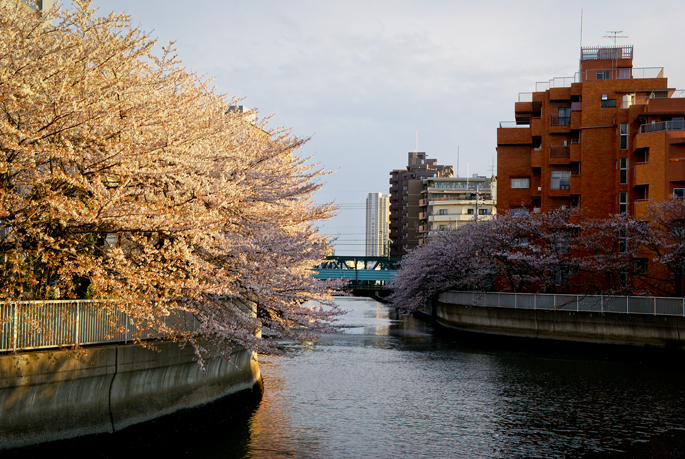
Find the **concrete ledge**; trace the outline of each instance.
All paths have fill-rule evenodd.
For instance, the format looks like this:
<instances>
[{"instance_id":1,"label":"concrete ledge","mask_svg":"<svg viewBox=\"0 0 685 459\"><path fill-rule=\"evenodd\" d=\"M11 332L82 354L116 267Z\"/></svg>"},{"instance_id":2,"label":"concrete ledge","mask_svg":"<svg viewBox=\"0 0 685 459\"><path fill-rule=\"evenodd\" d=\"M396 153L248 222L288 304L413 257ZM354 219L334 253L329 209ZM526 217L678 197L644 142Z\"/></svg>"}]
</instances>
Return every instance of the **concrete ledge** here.
<instances>
[{"instance_id":1,"label":"concrete ledge","mask_svg":"<svg viewBox=\"0 0 685 459\"><path fill-rule=\"evenodd\" d=\"M588 312L577 312L469 306L439 302L435 306L436 319L439 324L446 327L467 331L512 336L558 340L627 345L665 347L685 350L685 321L682 317Z\"/></svg>"},{"instance_id":2,"label":"concrete ledge","mask_svg":"<svg viewBox=\"0 0 685 459\"><path fill-rule=\"evenodd\" d=\"M258 364L245 349L239 348L231 355L238 368L220 358L208 360L204 374L197 364L192 346L181 348L174 342L156 343L159 353L136 345L125 345L90 348L88 356L82 361L73 358L65 351L55 350L0 356L0 449L14 448L32 444L98 433L110 432L184 409L196 407L242 391L249 390L261 381Z\"/></svg>"}]
</instances>

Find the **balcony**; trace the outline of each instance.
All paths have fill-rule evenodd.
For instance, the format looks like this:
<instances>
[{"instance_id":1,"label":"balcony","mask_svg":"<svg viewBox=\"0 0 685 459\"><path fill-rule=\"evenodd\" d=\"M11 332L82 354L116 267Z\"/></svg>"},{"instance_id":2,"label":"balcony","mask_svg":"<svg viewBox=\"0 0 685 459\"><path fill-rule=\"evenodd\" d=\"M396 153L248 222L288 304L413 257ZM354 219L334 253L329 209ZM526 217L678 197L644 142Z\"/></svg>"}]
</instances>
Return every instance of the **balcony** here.
<instances>
[{"instance_id":1,"label":"balcony","mask_svg":"<svg viewBox=\"0 0 685 459\"><path fill-rule=\"evenodd\" d=\"M567 145L551 145L550 148L550 159L557 158L570 158L570 147Z\"/></svg>"},{"instance_id":2,"label":"balcony","mask_svg":"<svg viewBox=\"0 0 685 459\"><path fill-rule=\"evenodd\" d=\"M685 130L685 120L683 119L676 120L659 122L641 125L638 130L638 135L641 134L666 131L680 131Z\"/></svg>"},{"instance_id":3,"label":"balcony","mask_svg":"<svg viewBox=\"0 0 685 459\"><path fill-rule=\"evenodd\" d=\"M531 135L537 137L542 137L544 133L544 128L542 120L540 117L533 117L531 121L532 122L531 126L532 130Z\"/></svg>"},{"instance_id":4,"label":"balcony","mask_svg":"<svg viewBox=\"0 0 685 459\"><path fill-rule=\"evenodd\" d=\"M555 165L570 164L571 151L570 146L566 145L550 145L549 164L551 165Z\"/></svg>"},{"instance_id":5,"label":"balcony","mask_svg":"<svg viewBox=\"0 0 685 459\"><path fill-rule=\"evenodd\" d=\"M650 79L663 78L663 67L647 67L643 68L617 68L609 69L605 68L597 69L587 69L580 75L581 81L596 80L613 80L636 79Z\"/></svg>"},{"instance_id":6,"label":"balcony","mask_svg":"<svg viewBox=\"0 0 685 459\"><path fill-rule=\"evenodd\" d=\"M421 220L425 220L427 217L427 212L420 212L418 217L420 221Z\"/></svg>"},{"instance_id":7,"label":"balcony","mask_svg":"<svg viewBox=\"0 0 685 459\"><path fill-rule=\"evenodd\" d=\"M550 177L550 190L570 190L570 177Z\"/></svg>"},{"instance_id":8,"label":"balcony","mask_svg":"<svg viewBox=\"0 0 685 459\"><path fill-rule=\"evenodd\" d=\"M543 158L542 149L540 148L533 148L531 154L531 167L534 168L540 168L544 165Z\"/></svg>"},{"instance_id":9,"label":"balcony","mask_svg":"<svg viewBox=\"0 0 685 459\"><path fill-rule=\"evenodd\" d=\"M570 147L570 158L571 162L580 162L581 160L581 147L580 143L577 142L577 139L572 139L572 141ZM574 140L576 140L576 143L574 143Z\"/></svg>"},{"instance_id":10,"label":"balcony","mask_svg":"<svg viewBox=\"0 0 685 459\"><path fill-rule=\"evenodd\" d=\"M521 126L517 127L515 124L511 125L508 123L502 122L497 130L497 145L524 145L532 143L532 135L530 126Z\"/></svg>"},{"instance_id":11,"label":"balcony","mask_svg":"<svg viewBox=\"0 0 685 459\"><path fill-rule=\"evenodd\" d=\"M649 162L642 162L640 163L636 163L634 167L634 186L650 185L650 167Z\"/></svg>"},{"instance_id":12,"label":"balcony","mask_svg":"<svg viewBox=\"0 0 685 459\"><path fill-rule=\"evenodd\" d=\"M550 115L550 133L563 133L570 132L571 124L571 115L565 116L561 116L554 114Z\"/></svg>"}]
</instances>

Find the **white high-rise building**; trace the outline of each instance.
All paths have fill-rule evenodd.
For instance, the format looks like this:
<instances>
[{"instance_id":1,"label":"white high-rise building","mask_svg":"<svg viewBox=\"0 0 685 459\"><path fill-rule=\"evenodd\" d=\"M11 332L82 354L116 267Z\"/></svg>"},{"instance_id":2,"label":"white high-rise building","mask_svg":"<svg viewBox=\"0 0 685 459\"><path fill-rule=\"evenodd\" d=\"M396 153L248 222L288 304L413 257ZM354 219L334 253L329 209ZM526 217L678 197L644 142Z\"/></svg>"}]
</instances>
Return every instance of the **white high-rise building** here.
<instances>
[{"instance_id":1,"label":"white high-rise building","mask_svg":"<svg viewBox=\"0 0 685 459\"><path fill-rule=\"evenodd\" d=\"M389 224L389 196L381 193L369 193L366 199L366 247L365 256L388 256Z\"/></svg>"}]
</instances>

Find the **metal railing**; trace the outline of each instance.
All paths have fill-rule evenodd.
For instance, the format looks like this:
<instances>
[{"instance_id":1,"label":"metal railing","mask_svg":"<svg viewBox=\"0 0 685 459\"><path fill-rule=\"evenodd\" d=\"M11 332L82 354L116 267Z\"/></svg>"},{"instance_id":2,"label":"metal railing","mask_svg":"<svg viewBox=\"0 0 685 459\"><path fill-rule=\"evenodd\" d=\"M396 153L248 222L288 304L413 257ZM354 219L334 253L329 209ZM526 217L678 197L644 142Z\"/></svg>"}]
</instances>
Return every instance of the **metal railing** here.
<instances>
[{"instance_id":1,"label":"metal railing","mask_svg":"<svg viewBox=\"0 0 685 459\"><path fill-rule=\"evenodd\" d=\"M142 339L165 338L148 329L146 321L131 320L128 314L118 310L114 301L98 300L53 300L51 301L25 301L0 303L0 352L29 350L113 343L126 343L138 338ZM163 320L165 324L178 331L193 331L199 327L199 323L191 312L175 310Z\"/></svg>"},{"instance_id":2,"label":"metal railing","mask_svg":"<svg viewBox=\"0 0 685 459\"><path fill-rule=\"evenodd\" d=\"M638 134L666 131L681 130L685 130L685 120L681 119L680 120L664 121L641 125L638 130Z\"/></svg>"},{"instance_id":3,"label":"metal railing","mask_svg":"<svg viewBox=\"0 0 685 459\"><path fill-rule=\"evenodd\" d=\"M570 158L570 147L566 145L550 145L550 158Z\"/></svg>"},{"instance_id":4,"label":"metal railing","mask_svg":"<svg viewBox=\"0 0 685 459\"><path fill-rule=\"evenodd\" d=\"M550 120L551 126L570 126L571 122L571 118L569 114L569 116L561 116L554 114L550 115L551 122Z\"/></svg>"},{"instance_id":5,"label":"metal railing","mask_svg":"<svg viewBox=\"0 0 685 459\"><path fill-rule=\"evenodd\" d=\"M581 60L596 60L619 59L633 59L633 45L627 45L625 46L615 46L611 47L607 46L601 46L581 47Z\"/></svg>"},{"instance_id":6,"label":"metal railing","mask_svg":"<svg viewBox=\"0 0 685 459\"><path fill-rule=\"evenodd\" d=\"M518 96L518 102L529 102L527 103L533 102L533 93L529 92L525 92L527 93L519 93Z\"/></svg>"},{"instance_id":7,"label":"metal railing","mask_svg":"<svg viewBox=\"0 0 685 459\"><path fill-rule=\"evenodd\" d=\"M513 293L496 293L474 292L449 291L440 294L440 301L452 304L459 304L469 306L507 308L537 310L558 310L558 311L611 313L624 314L641 314L665 316L680 316L685 317L685 298L634 296L582 295L556 294Z\"/></svg>"},{"instance_id":8,"label":"metal railing","mask_svg":"<svg viewBox=\"0 0 685 459\"><path fill-rule=\"evenodd\" d=\"M550 190L570 190L570 177L550 177Z\"/></svg>"}]
</instances>

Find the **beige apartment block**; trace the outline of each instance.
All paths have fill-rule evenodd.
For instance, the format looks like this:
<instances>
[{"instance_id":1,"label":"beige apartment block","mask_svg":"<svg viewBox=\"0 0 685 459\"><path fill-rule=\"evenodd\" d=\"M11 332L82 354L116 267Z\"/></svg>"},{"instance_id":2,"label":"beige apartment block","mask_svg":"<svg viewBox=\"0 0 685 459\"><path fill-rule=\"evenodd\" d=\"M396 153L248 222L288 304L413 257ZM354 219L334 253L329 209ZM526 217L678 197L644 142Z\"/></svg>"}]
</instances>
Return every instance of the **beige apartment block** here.
<instances>
[{"instance_id":1,"label":"beige apartment block","mask_svg":"<svg viewBox=\"0 0 685 459\"><path fill-rule=\"evenodd\" d=\"M419 245L423 244L426 237L437 231L454 230L464 225L492 219L496 212L496 177L489 178L475 174L470 177L437 177L423 179L423 189L421 193L419 221Z\"/></svg>"}]
</instances>

